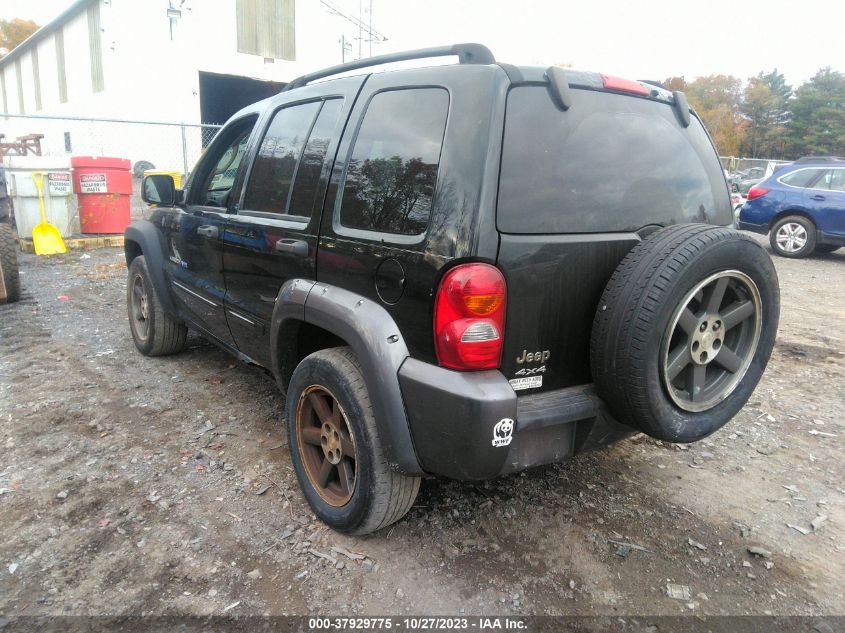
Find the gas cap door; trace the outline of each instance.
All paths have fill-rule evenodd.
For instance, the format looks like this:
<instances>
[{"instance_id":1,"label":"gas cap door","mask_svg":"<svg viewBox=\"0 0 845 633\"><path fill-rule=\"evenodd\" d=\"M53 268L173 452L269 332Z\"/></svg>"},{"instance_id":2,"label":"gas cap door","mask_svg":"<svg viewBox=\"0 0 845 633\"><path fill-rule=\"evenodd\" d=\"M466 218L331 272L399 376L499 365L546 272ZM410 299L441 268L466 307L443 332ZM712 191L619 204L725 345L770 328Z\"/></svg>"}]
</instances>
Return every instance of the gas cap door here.
<instances>
[{"instance_id":1,"label":"gas cap door","mask_svg":"<svg viewBox=\"0 0 845 633\"><path fill-rule=\"evenodd\" d=\"M400 299L404 291L406 281L404 268L398 260L393 258L387 258L382 261L376 270L375 281L376 291L380 299L387 304L396 304Z\"/></svg>"}]
</instances>

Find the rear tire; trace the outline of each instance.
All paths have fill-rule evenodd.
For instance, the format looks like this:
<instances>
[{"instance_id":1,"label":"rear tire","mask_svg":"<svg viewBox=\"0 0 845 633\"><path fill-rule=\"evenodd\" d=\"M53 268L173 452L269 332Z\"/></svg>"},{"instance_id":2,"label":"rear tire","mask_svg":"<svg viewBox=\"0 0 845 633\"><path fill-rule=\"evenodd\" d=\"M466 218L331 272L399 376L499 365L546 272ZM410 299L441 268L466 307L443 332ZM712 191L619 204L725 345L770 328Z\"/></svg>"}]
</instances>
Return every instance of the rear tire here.
<instances>
[{"instance_id":1,"label":"rear tire","mask_svg":"<svg viewBox=\"0 0 845 633\"><path fill-rule=\"evenodd\" d=\"M794 215L782 218L775 223L770 232L770 244L773 251L778 255L789 258L803 258L811 254L816 248L816 228L812 221L803 216Z\"/></svg>"},{"instance_id":2,"label":"rear tire","mask_svg":"<svg viewBox=\"0 0 845 633\"><path fill-rule=\"evenodd\" d=\"M591 339L591 361L594 380L601 396L619 421L659 439L674 442L691 442L702 438L721 428L742 408L760 380L773 348L779 316L779 290L775 269L768 254L753 238L729 229L697 224L684 224L661 229L633 248L619 265L607 285L596 313Z\"/></svg>"},{"instance_id":3,"label":"rear tire","mask_svg":"<svg viewBox=\"0 0 845 633\"><path fill-rule=\"evenodd\" d=\"M352 534L368 534L396 522L406 514L415 501L421 481L419 477L403 475L391 468L382 445L361 368L350 347L341 347L317 351L302 360L293 373L287 393L286 418L293 465L301 488L314 513L324 522L337 531Z\"/></svg>"},{"instance_id":4,"label":"rear tire","mask_svg":"<svg viewBox=\"0 0 845 633\"><path fill-rule=\"evenodd\" d=\"M0 304L16 302L20 297L20 283L19 270L17 258L17 245L15 239L15 232L12 226L4 222L0 224L0 275L2 275L3 285L5 289L5 298L0 298Z\"/></svg>"},{"instance_id":5,"label":"rear tire","mask_svg":"<svg viewBox=\"0 0 845 633\"><path fill-rule=\"evenodd\" d=\"M178 353L184 349L188 331L186 326L164 312L151 280L144 256L137 256L129 266L127 289L127 305L130 328L136 348L146 356L162 356Z\"/></svg>"}]
</instances>

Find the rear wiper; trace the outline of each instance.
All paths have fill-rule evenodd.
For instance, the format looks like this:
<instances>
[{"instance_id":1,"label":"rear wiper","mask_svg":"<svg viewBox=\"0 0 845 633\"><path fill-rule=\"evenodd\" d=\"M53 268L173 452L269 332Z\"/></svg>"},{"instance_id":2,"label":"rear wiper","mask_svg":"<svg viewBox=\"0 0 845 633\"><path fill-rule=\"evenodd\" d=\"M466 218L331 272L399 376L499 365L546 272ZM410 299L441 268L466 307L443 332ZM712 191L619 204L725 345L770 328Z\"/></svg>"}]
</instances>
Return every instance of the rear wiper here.
<instances>
[{"instance_id":1,"label":"rear wiper","mask_svg":"<svg viewBox=\"0 0 845 633\"><path fill-rule=\"evenodd\" d=\"M566 112L572 106L572 95L567 77L563 69L555 66L552 66L546 69L546 76L548 77L551 96L557 107Z\"/></svg>"},{"instance_id":2,"label":"rear wiper","mask_svg":"<svg viewBox=\"0 0 845 633\"><path fill-rule=\"evenodd\" d=\"M687 99L684 93L680 91L673 91L674 102L674 106L678 112L679 116L680 116L683 127L689 127L691 123L690 107Z\"/></svg>"}]
</instances>

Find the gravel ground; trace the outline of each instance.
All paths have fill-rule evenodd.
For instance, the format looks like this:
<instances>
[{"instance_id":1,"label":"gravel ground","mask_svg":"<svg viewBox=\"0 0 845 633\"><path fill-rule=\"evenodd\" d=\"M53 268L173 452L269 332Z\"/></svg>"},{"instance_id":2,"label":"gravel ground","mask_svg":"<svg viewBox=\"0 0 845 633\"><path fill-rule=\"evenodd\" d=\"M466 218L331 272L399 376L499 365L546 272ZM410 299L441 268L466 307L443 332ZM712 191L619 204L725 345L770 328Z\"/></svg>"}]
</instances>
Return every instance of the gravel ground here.
<instances>
[{"instance_id":1,"label":"gravel ground","mask_svg":"<svg viewBox=\"0 0 845 633\"><path fill-rule=\"evenodd\" d=\"M845 251L798 261L775 258L783 291L780 335L768 371L750 402L734 421L705 441L683 447L640 436L561 464L477 485L441 480L425 480L417 504L400 523L374 536L348 537L331 532L315 519L297 488L282 423L283 400L263 372L240 364L197 337L183 355L149 360L135 351L124 315L125 267L121 251L109 249L48 258L22 255L23 302L0 310L0 616L82 614L459 614L749 614L804 615L845 614L845 474L841 460L845 430Z\"/></svg>"}]
</instances>

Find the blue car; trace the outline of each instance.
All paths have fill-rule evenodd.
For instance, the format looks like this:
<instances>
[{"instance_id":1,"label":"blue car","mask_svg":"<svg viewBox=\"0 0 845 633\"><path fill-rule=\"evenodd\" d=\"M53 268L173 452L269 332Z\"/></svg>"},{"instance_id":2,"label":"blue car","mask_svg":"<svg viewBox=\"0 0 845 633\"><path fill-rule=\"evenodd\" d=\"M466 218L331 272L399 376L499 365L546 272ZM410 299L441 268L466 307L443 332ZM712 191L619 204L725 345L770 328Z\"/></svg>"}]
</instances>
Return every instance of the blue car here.
<instances>
[{"instance_id":1,"label":"blue car","mask_svg":"<svg viewBox=\"0 0 845 633\"><path fill-rule=\"evenodd\" d=\"M845 159L827 158L815 163L803 159L780 169L774 174L749 190L747 200L739 214L738 228L763 234L769 234L771 247L776 254L786 257L797 258L805 257L814 252L829 253L845 245Z\"/></svg>"}]
</instances>

